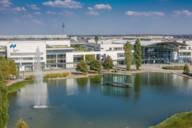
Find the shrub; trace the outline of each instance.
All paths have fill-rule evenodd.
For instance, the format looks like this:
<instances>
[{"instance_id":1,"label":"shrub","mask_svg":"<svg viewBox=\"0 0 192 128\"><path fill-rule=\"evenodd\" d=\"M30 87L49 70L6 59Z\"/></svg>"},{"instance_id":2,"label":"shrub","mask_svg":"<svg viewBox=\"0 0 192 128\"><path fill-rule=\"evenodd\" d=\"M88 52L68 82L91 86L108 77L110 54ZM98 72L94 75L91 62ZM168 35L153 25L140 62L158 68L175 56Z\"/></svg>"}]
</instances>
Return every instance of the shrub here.
<instances>
[{"instance_id":1,"label":"shrub","mask_svg":"<svg viewBox=\"0 0 192 128\"><path fill-rule=\"evenodd\" d=\"M162 67L162 69L171 70L183 70L184 66L166 66Z\"/></svg>"},{"instance_id":2,"label":"shrub","mask_svg":"<svg viewBox=\"0 0 192 128\"><path fill-rule=\"evenodd\" d=\"M26 76L25 80L34 80L34 76L32 75L27 77Z\"/></svg>"},{"instance_id":3,"label":"shrub","mask_svg":"<svg viewBox=\"0 0 192 128\"><path fill-rule=\"evenodd\" d=\"M88 66L85 62L85 61L82 60L82 62L81 60L79 64L77 64L76 70L82 72L82 73L86 73L87 75L88 70Z\"/></svg>"},{"instance_id":4,"label":"shrub","mask_svg":"<svg viewBox=\"0 0 192 128\"><path fill-rule=\"evenodd\" d=\"M94 60L90 62L90 70L93 70L99 72L101 71L101 64L99 60Z\"/></svg>"},{"instance_id":5,"label":"shrub","mask_svg":"<svg viewBox=\"0 0 192 128\"><path fill-rule=\"evenodd\" d=\"M63 72L65 73L60 73L48 74L44 76L45 79L54 78L61 78L69 76L71 74L68 72Z\"/></svg>"},{"instance_id":6,"label":"shrub","mask_svg":"<svg viewBox=\"0 0 192 128\"><path fill-rule=\"evenodd\" d=\"M28 124L23 120L19 120L16 125L16 128L29 128Z\"/></svg>"},{"instance_id":7,"label":"shrub","mask_svg":"<svg viewBox=\"0 0 192 128\"><path fill-rule=\"evenodd\" d=\"M190 73L190 69L188 64L185 64L184 68L183 69L183 73L185 74L189 74Z\"/></svg>"},{"instance_id":8,"label":"shrub","mask_svg":"<svg viewBox=\"0 0 192 128\"><path fill-rule=\"evenodd\" d=\"M95 55L85 55L85 60L89 65L90 63L91 62L95 60Z\"/></svg>"},{"instance_id":9,"label":"shrub","mask_svg":"<svg viewBox=\"0 0 192 128\"><path fill-rule=\"evenodd\" d=\"M113 62L110 56L107 56L103 63L103 65L104 69L108 69L106 70L112 69L114 65L113 66Z\"/></svg>"}]
</instances>

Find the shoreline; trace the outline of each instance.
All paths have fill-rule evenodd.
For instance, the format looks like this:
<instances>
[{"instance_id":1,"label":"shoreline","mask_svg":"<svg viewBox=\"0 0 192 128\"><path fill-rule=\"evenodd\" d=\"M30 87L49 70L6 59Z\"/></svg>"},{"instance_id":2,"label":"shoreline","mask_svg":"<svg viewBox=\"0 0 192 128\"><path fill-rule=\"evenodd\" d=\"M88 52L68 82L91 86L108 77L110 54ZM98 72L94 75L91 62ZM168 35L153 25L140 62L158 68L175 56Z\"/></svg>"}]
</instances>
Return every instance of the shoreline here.
<instances>
[{"instance_id":1,"label":"shoreline","mask_svg":"<svg viewBox=\"0 0 192 128\"><path fill-rule=\"evenodd\" d=\"M182 73L182 71L180 70L167 70L159 68L158 68L154 70L154 68L153 68L150 70L146 68L142 68L141 70L123 71L125 70L121 71L114 72L110 71L105 71L100 74L96 73L90 73L86 75L82 74L75 74L71 72L70 71L70 75L65 77L51 78L46 79L49 80L55 80L70 79L83 78L95 76L106 74L111 74L126 75L134 75L140 73L168 73L177 75L185 78L192 79L192 76L187 75ZM26 80L24 79L16 79L18 80L8 81L6 85L7 87L11 86L16 83L21 82ZM55 73L51 73L49 74L53 74Z\"/></svg>"},{"instance_id":2,"label":"shoreline","mask_svg":"<svg viewBox=\"0 0 192 128\"><path fill-rule=\"evenodd\" d=\"M46 80L57 80L70 79L82 78L86 78L94 76L103 75L101 74L92 74L82 75L84 74L80 75L76 75L72 74L73 75L70 75L66 77L62 77L58 78L60 77L56 78L49 78Z\"/></svg>"}]
</instances>

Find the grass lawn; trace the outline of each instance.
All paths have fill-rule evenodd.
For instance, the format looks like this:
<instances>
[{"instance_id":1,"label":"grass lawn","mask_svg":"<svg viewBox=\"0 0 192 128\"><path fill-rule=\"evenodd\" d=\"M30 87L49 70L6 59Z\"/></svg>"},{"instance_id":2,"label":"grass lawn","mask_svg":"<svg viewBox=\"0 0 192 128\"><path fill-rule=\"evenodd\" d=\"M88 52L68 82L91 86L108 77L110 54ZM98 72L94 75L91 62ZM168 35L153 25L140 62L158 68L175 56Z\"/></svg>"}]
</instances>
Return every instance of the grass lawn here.
<instances>
[{"instance_id":1,"label":"grass lawn","mask_svg":"<svg viewBox=\"0 0 192 128\"><path fill-rule=\"evenodd\" d=\"M23 87L28 84L32 83L34 81L32 80L23 80L25 81L21 81L13 84L8 87L8 93L12 93L15 92L19 89Z\"/></svg>"},{"instance_id":2,"label":"grass lawn","mask_svg":"<svg viewBox=\"0 0 192 128\"><path fill-rule=\"evenodd\" d=\"M192 112L186 112L182 113L179 113L172 116L159 124L151 127L152 128L192 128Z\"/></svg>"}]
</instances>

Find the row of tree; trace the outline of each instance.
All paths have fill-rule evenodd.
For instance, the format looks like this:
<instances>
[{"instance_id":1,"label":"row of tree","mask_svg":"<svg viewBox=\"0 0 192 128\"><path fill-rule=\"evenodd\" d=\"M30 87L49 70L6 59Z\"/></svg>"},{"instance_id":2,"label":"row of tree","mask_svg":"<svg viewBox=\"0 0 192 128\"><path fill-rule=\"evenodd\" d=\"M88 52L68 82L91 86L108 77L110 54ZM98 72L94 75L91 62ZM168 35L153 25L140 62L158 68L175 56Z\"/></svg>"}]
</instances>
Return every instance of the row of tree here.
<instances>
[{"instance_id":1,"label":"row of tree","mask_svg":"<svg viewBox=\"0 0 192 128\"><path fill-rule=\"evenodd\" d=\"M99 73L101 71L102 67L103 67L103 68L108 70L113 68L113 62L110 56L107 56L104 60L102 64L100 60L96 60L94 56L90 55L89 55L85 57L85 61L83 60L82 59L78 65L77 63L76 70L84 73L87 73L89 69L90 70L95 71Z\"/></svg>"},{"instance_id":2,"label":"row of tree","mask_svg":"<svg viewBox=\"0 0 192 128\"><path fill-rule=\"evenodd\" d=\"M137 70L139 70L140 66L141 68L142 62L142 51L141 44L139 39L137 39L134 46L134 52L132 55L132 48L133 50L131 43L127 42L124 46L125 61L126 67L127 70L131 70L131 66L133 62L133 54L134 56L134 62Z\"/></svg>"},{"instance_id":3,"label":"row of tree","mask_svg":"<svg viewBox=\"0 0 192 128\"><path fill-rule=\"evenodd\" d=\"M94 55L86 55L85 58L85 60L82 59L79 64L77 64L76 70L87 74L88 70L92 70L98 72L100 72L102 68L103 66L103 68L108 70L113 68L113 62L110 56L107 56L102 63L100 60L96 60ZM134 59L135 66L136 64L136 69L139 70L142 64L142 50L141 46L140 41L141 40L137 39L134 46L134 52L132 55L132 46L128 41L124 46L124 50L125 60L126 68L127 70L131 70L131 66ZM134 58L133 60L133 56L134 54Z\"/></svg>"}]
</instances>

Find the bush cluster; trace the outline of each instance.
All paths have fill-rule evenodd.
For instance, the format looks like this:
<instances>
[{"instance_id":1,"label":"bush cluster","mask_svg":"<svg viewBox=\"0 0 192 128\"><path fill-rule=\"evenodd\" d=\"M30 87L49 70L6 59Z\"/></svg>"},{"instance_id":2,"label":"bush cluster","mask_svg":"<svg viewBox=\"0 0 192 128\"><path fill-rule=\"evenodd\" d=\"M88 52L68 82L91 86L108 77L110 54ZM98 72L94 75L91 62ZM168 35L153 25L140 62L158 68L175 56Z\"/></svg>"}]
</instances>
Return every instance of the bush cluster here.
<instances>
[{"instance_id":1,"label":"bush cluster","mask_svg":"<svg viewBox=\"0 0 192 128\"><path fill-rule=\"evenodd\" d=\"M48 74L44 76L45 79L54 78L61 78L69 76L71 74L69 72L65 72L63 73L58 73L52 74Z\"/></svg>"},{"instance_id":2,"label":"bush cluster","mask_svg":"<svg viewBox=\"0 0 192 128\"><path fill-rule=\"evenodd\" d=\"M166 66L162 67L162 69L171 70L183 70L184 66Z\"/></svg>"}]
</instances>

